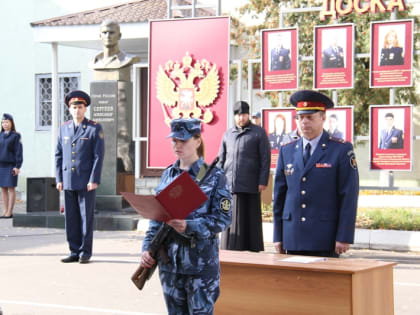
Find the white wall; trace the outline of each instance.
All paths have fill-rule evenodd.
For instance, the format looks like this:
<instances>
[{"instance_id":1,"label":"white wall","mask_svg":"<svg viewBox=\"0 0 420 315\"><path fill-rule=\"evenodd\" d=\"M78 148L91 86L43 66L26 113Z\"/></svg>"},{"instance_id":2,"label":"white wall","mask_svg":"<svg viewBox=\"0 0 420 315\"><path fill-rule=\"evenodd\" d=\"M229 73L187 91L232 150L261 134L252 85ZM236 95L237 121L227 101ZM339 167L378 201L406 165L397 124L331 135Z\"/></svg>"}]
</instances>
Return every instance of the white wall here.
<instances>
[{"instance_id":1,"label":"white wall","mask_svg":"<svg viewBox=\"0 0 420 315\"><path fill-rule=\"evenodd\" d=\"M77 4L83 4L83 1L72 1L71 9L68 1L56 0L21 0L19 1L2 1L0 5L0 29L2 30L3 48L0 52L1 67L0 84L0 92L1 98L0 113L7 112L13 115L17 130L22 136L24 156L24 161L19 178L18 191L26 191L26 177L42 177L51 176L51 164L55 160L51 154L51 131L35 131L35 74L52 73L52 46L48 44L35 43L33 39L33 30L29 23L45 19L68 14L72 12L86 10L86 3L78 9ZM81 88L89 92L89 84L92 79L92 71L88 69L87 64L97 52L83 49L59 46L58 50L59 62L58 68L59 72L79 72L81 76ZM103 4L96 7L109 5L111 1L103 1Z\"/></svg>"}]
</instances>

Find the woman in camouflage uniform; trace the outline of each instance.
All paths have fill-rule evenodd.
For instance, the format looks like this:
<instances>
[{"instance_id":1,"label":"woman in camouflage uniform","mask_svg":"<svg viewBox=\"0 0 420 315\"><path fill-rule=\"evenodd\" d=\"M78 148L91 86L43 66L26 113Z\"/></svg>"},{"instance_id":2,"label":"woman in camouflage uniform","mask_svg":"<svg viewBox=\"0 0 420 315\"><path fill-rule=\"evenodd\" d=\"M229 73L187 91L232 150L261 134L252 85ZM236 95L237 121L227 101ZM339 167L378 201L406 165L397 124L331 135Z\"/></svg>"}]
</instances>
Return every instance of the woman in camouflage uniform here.
<instances>
[{"instance_id":1,"label":"woman in camouflage uniform","mask_svg":"<svg viewBox=\"0 0 420 315\"><path fill-rule=\"evenodd\" d=\"M213 314L214 305L219 295L220 272L219 261L219 241L218 234L226 229L231 223L231 197L223 170L217 168L213 168L200 186L201 190L207 195L208 200L183 220L174 219L167 222L181 237L172 237L165 243L165 250L169 260L165 263L159 255L156 260L150 255L149 248L150 244L163 222L151 221L143 243L143 250L141 262L144 267L151 268L158 261L159 275L162 286L168 314ZM176 119L171 122L171 129L172 147L178 160L163 172L160 183L156 190L157 194L185 170L192 178L197 180L197 176L204 163L204 144L201 135L201 128L200 121L196 119ZM189 242L181 241L188 238Z\"/></svg>"}]
</instances>

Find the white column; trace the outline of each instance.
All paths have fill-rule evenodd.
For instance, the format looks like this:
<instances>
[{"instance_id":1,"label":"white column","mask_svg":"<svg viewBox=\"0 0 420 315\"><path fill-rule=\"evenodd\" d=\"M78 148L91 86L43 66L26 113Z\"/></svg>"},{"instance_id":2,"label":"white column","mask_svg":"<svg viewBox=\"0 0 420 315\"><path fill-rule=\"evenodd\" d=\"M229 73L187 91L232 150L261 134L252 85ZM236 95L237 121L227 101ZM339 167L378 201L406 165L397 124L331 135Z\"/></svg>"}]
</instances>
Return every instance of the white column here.
<instances>
[{"instance_id":1,"label":"white column","mask_svg":"<svg viewBox=\"0 0 420 315\"><path fill-rule=\"evenodd\" d=\"M59 113L58 109L59 99L59 90L58 67L58 46L56 42L51 43L52 49L52 97L51 102L52 110L51 133L51 155L53 162L49 164L51 164L51 177L55 177L55 151L57 142L58 134Z\"/></svg>"}]
</instances>

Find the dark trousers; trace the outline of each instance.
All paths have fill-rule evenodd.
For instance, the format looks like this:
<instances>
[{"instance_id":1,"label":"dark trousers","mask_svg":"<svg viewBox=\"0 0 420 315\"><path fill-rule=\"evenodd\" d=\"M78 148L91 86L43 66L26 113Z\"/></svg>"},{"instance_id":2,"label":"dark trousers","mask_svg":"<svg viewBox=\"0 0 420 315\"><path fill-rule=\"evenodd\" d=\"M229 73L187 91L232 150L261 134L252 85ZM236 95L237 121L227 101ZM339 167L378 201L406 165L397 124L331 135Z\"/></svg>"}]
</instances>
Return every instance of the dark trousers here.
<instances>
[{"instance_id":1,"label":"dark trousers","mask_svg":"<svg viewBox=\"0 0 420 315\"><path fill-rule=\"evenodd\" d=\"M65 202L65 221L67 240L69 244L71 255L91 257L92 253L93 231L94 213L96 190L89 191L85 190L79 190L75 191L71 190L65 190L64 200Z\"/></svg>"},{"instance_id":2,"label":"dark trousers","mask_svg":"<svg viewBox=\"0 0 420 315\"><path fill-rule=\"evenodd\" d=\"M261 202L260 193L255 194L245 193L234 193L233 196L232 224L226 231L222 232L221 243L221 248L229 250L250 251L258 252L259 251L264 251L263 235L262 228Z\"/></svg>"},{"instance_id":3,"label":"dark trousers","mask_svg":"<svg viewBox=\"0 0 420 315\"><path fill-rule=\"evenodd\" d=\"M310 256L323 257L327 257L338 258L339 256L334 250L330 251L292 251L286 250L286 253L289 255L299 255Z\"/></svg>"}]
</instances>

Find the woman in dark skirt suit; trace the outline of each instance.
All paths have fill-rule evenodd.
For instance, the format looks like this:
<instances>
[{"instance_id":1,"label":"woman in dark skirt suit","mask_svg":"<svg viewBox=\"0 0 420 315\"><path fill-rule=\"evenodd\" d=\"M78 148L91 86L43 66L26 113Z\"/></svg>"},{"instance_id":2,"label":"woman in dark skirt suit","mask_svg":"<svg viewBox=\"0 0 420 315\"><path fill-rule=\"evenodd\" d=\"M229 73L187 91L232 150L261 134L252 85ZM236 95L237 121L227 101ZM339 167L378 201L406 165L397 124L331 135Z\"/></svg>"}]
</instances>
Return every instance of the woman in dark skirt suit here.
<instances>
[{"instance_id":1,"label":"woman in dark skirt suit","mask_svg":"<svg viewBox=\"0 0 420 315\"><path fill-rule=\"evenodd\" d=\"M3 214L0 218L13 218L13 210L16 198L16 192L15 188L17 185L18 176L23 160L23 153L20 134L16 132L14 121L12 115L4 113L1 121L0 144L0 185L2 192L2 197L4 209Z\"/></svg>"}]
</instances>

